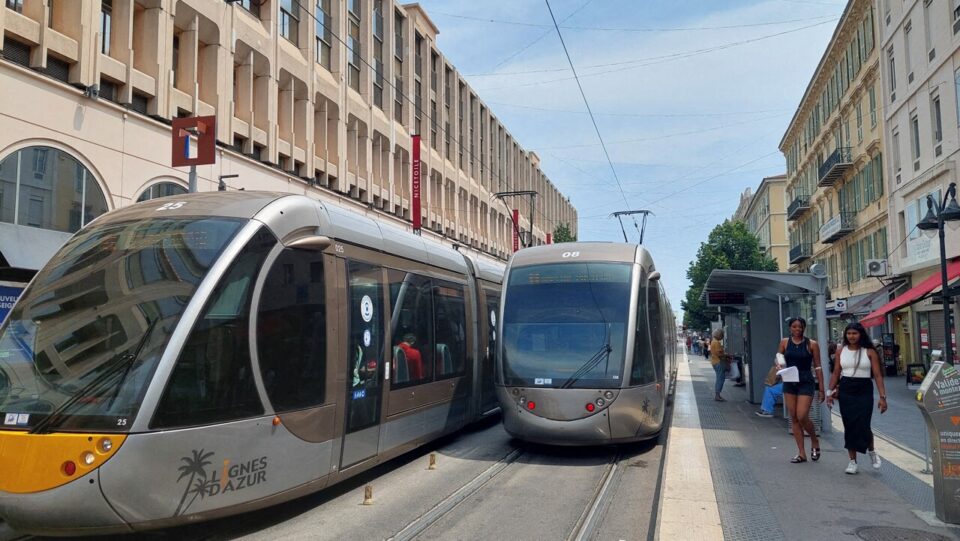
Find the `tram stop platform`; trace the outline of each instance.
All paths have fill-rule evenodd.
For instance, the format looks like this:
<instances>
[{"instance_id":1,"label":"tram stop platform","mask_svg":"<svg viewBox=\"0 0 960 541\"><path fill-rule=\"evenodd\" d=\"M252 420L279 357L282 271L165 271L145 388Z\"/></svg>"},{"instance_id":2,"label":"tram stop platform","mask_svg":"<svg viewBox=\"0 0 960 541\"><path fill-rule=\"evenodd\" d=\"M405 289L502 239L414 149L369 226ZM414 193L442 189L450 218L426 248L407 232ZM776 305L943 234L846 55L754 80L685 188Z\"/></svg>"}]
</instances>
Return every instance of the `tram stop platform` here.
<instances>
[{"instance_id":1,"label":"tram stop platform","mask_svg":"<svg viewBox=\"0 0 960 541\"><path fill-rule=\"evenodd\" d=\"M822 456L818 462L809 461L811 444L806 440L808 463L794 464L788 462L798 451L779 408L774 419L755 416L760 406L748 403L745 390L727 381L722 392L725 402L713 400L714 372L708 360L700 356L681 357L667 448L658 527L658 539L739 540L878 540L927 541L960 538L960 527L939 522L934 513L933 478L926 471L926 430L922 417L901 377L886 381L889 410L883 415L873 412L874 442L884 464L874 471L865 455L858 456L859 474L845 475L848 458L843 445L843 426L836 409L829 415L830 431L821 437Z\"/></svg>"}]
</instances>

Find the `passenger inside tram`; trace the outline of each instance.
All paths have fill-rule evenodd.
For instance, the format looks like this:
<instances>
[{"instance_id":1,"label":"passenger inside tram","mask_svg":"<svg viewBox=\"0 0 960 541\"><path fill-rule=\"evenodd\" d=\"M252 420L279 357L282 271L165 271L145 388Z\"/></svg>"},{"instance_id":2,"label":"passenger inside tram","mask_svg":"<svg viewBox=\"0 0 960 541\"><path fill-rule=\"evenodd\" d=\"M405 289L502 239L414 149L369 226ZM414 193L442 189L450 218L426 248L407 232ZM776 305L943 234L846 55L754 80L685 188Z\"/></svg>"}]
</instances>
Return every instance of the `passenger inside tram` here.
<instances>
[{"instance_id":1,"label":"passenger inside tram","mask_svg":"<svg viewBox=\"0 0 960 541\"><path fill-rule=\"evenodd\" d=\"M417 381L424 378L422 358L419 350L415 347L416 341L416 336L409 332L404 335L402 340L397 346L403 351L406 363L407 371L410 380Z\"/></svg>"}]
</instances>

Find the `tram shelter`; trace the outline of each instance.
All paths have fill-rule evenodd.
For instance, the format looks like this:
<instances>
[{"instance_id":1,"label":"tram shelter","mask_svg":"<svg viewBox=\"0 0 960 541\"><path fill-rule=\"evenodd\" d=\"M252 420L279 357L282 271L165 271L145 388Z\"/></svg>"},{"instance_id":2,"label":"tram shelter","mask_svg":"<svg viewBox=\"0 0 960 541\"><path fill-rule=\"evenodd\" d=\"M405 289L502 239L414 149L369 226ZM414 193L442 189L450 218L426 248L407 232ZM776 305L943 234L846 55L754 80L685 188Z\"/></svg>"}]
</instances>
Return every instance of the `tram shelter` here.
<instances>
[{"instance_id":1,"label":"tram shelter","mask_svg":"<svg viewBox=\"0 0 960 541\"><path fill-rule=\"evenodd\" d=\"M764 389L764 379L774 362L780 338L785 335L783 328L784 319L783 306L786 299L809 295L815 299L814 315L811 327L815 327L816 339L819 345L824 377L829 381L828 344L826 312L826 298L827 280L822 268L814 266L809 273L794 273L714 269L705 284L701 298L711 306L717 306L725 328L733 331L734 336L728 336L727 340L737 342L729 348L741 355L743 362L743 376L747 386L748 398L751 403L761 403Z\"/></svg>"}]
</instances>

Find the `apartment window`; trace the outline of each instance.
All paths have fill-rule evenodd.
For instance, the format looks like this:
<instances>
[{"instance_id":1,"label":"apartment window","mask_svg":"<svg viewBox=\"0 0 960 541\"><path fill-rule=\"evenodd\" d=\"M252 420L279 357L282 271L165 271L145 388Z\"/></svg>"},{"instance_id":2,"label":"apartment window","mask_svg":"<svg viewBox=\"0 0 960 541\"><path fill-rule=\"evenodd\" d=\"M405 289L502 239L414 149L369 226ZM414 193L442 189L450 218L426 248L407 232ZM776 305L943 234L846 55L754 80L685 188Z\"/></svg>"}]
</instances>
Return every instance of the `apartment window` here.
<instances>
[{"instance_id":1,"label":"apartment window","mask_svg":"<svg viewBox=\"0 0 960 541\"><path fill-rule=\"evenodd\" d=\"M912 24L908 21L904 28L904 63L905 69L908 75L908 83L912 81L913 75L911 67L912 63L911 54L911 49L910 45L912 30Z\"/></svg>"},{"instance_id":2,"label":"apartment window","mask_svg":"<svg viewBox=\"0 0 960 541\"><path fill-rule=\"evenodd\" d=\"M957 23L960 22L960 0L952 0L953 24L953 30L955 34L960 29L960 24Z\"/></svg>"},{"instance_id":3,"label":"apartment window","mask_svg":"<svg viewBox=\"0 0 960 541\"><path fill-rule=\"evenodd\" d=\"M360 38L360 0L350 0L348 17L349 21L348 36L349 61L348 80L349 87L359 92L360 90L360 65L362 52Z\"/></svg>"},{"instance_id":4,"label":"apartment window","mask_svg":"<svg viewBox=\"0 0 960 541\"><path fill-rule=\"evenodd\" d=\"M383 10L383 0L374 0L373 10L374 26L374 86L373 91L374 105L383 110L383 95L384 79L383 74L384 70L383 57L384 37L382 8Z\"/></svg>"},{"instance_id":5,"label":"apartment window","mask_svg":"<svg viewBox=\"0 0 960 541\"><path fill-rule=\"evenodd\" d=\"M931 107L933 135L933 138L935 146L935 152L938 156L941 150L939 145L942 143L942 139L941 104L939 95L937 95L932 97Z\"/></svg>"},{"instance_id":6,"label":"apartment window","mask_svg":"<svg viewBox=\"0 0 960 541\"><path fill-rule=\"evenodd\" d=\"M395 13L395 21L394 25L395 35L395 57L402 62L403 58L403 54L404 32L403 34L404 18L399 13Z\"/></svg>"},{"instance_id":7,"label":"apartment window","mask_svg":"<svg viewBox=\"0 0 960 541\"><path fill-rule=\"evenodd\" d=\"M171 84L176 87L178 76L180 52L180 39L179 35L180 31L175 29L175 35L173 36L172 51L172 79Z\"/></svg>"},{"instance_id":8,"label":"apartment window","mask_svg":"<svg viewBox=\"0 0 960 541\"><path fill-rule=\"evenodd\" d=\"M299 0L280 0L280 7L279 29L282 36L296 45L299 45L298 38L299 14Z\"/></svg>"},{"instance_id":9,"label":"apartment window","mask_svg":"<svg viewBox=\"0 0 960 541\"><path fill-rule=\"evenodd\" d=\"M21 14L23 10L23 0L6 0L5 4L8 9L11 9Z\"/></svg>"},{"instance_id":10,"label":"apartment window","mask_svg":"<svg viewBox=\"0 0 960 541\"><path fill-rule=\"evenodd\" d=\"M910 118L911 156L914 162L914 171L919 170L919 162L921 150L920 141L919 125L917 113L913 112Z\"/></svg>"},{"instance_id":11,"label":"apartment window","mask_svg":"<svg viewBox=\"0 0 960 541\"><path fill-rule=\"evenodd\" d=\"M857 102L856 113L856 119L858 139L858 143L862 143L863 139L863 128L862 103L862 99Z\"/></svg>"},{"instance_id":12,"label":"apartment window","mask_svg":"<svg viewBox=\"0 0 960 541\"><path fill-rule=\"evenodd\" d=\"M892 45L887 49L889 80L889 90L891 94L891 101L895 101L896 81L896 68L894 50Z\"/></svg>"},{"instance_id":13,"label":"apartment window","mask_svg":"<svg viewBox=\"0 0 960 541\"><path fill-rule=\"evenodd\" d=\"M924 0L923 7L924 39L925 37L925 50L928 56L928 61L932 61L935 57L935 49L933 48L932 39L930 13L930 5L932 0Z\"/></svg>"},{"instance_id":14,"label":"apartment window","mask_svg":"<svg viewBox=\"0 0 960 541\"><path fill-rule=\"evenodd\" d=\"M316 61L329 71L331 68L332 41L331 30L333 23L331 16L331 0L318 0L316 6L315 12L316 20Z\"/></svg>"},{"instance_id":15,"label":"apartment window","mask_svg":"<svg viewBox=\"0 0 960 541\"><path fill-rule=\"evenodd\" d=\"M237 3L247 11L258 18L260 17L260 9L262 0L239 0Z\"/></svg>"},{"instance_id":16,"label":"apartment window","mask_svg":"<svg viewBox=\"0 0 960 541\"><path fill-rule=\"evenodd\" d=\"M101 54L110 55L111 30L112 20L112 0L103 0L101 3L100 30L101 34Z\"/></svg>"},{"instance_id":17,"label":"apartment window","mask_svg":"<svg viewBox=\"0 0 960 541\"><path fill-rule=\"evenodd\" d=\"M898 184L900 180L901 162L901 156L898 129L895 128L892 132L893 167L893 168Z\"/></svg>"},{"instance_id":18,"label":"apartment window","mask_svg":"<svg viewBox=\"0 0 960 541\"><path fill-rule=\"evenodd\" d=\"M871 122L871 128L875 128L877 124L877 111L876 94L875 89L872 85L869 91L869 102Z\"/></svg>"}]
</instances>

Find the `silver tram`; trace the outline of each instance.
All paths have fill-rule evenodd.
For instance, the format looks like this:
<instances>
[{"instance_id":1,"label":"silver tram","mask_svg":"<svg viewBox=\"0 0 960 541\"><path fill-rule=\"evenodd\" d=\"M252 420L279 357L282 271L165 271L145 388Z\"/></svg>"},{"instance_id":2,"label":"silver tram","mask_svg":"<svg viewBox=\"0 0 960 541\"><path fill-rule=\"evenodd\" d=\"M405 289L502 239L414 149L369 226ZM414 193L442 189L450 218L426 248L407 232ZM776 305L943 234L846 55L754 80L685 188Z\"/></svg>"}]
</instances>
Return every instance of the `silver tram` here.
<instances>
[{"instance_id":1,"label":"silver tram","mask_svg":"<svg viewBox=\"0 0 960 541\"><path fill-rule=\"evenodd\" d=\"M317 491L495 411L492 314L498 312L502 266L470 260L459 252L303 196L250 192L187 195L148 201L104 215L75 235L33 279L0 330L0 516L18 531L45 534L88 534L148 529L239 513Z\"/></svg>"},{"instance_id":2,"label":"silver tram","mask_svg":"<svg viewBox=\"0 0 960 541\"><path fill-rule=\"evenodd\" d=\"M640 246L621 243L580 242L543 246L519 251L508 262L498 331L500 336L497 353L497 391L507 432L521 440L558 445L586 445L637 441L655 437L663 427L665 407L676 371L677 350L674 317L649 252Z\"/></svg>"}]
</instances>

